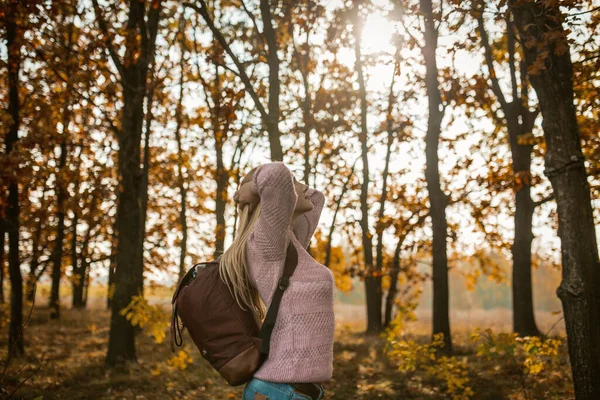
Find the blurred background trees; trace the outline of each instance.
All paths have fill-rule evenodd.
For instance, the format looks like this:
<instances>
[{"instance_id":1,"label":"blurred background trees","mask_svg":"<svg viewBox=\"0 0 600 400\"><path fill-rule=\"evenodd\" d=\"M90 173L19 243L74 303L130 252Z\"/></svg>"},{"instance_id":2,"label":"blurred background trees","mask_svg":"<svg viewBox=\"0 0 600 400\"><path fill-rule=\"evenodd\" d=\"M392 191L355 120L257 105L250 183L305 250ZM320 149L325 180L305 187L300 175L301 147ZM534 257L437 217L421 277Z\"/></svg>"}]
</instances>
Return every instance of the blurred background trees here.
<instances>
[{"instance_id":1,"label":"blurred background trees","mask_svg":"<svg viewBox=\"0 0 600 400\"><path fill-rule=\"evenodd\" d=\"M324 191L328 204L310 251L317 260L333 270L340 293L363 293L367 333L380 333L418 307L431 309L432 334L440 334L446 353L452 350L450 312L464 303L513 308L513 332L525 337L541 334L535 311L556 306L554 271L563 268L558 294L563 305L576 389L584 398L600 391L600 271L596 233L600 187L598 4L594 1L438 1L370 0L337 2L248 0L152 1L5 0L1 6L0 117L1 143L0 301L10 303L9 350L23 354L22 318L36 283L49 283L50 291L37 293L54 318L61 318L61 291L70 286L72 308L87 309L90 287L104 284L112 314L106 362L112 365L136 359L136 329L121 311L148 287L173 285L194 262L220 255L235 234L237 213L230 199L244 173L264 162L283 159L303 182Z\"/></svg>"}]
</instances>

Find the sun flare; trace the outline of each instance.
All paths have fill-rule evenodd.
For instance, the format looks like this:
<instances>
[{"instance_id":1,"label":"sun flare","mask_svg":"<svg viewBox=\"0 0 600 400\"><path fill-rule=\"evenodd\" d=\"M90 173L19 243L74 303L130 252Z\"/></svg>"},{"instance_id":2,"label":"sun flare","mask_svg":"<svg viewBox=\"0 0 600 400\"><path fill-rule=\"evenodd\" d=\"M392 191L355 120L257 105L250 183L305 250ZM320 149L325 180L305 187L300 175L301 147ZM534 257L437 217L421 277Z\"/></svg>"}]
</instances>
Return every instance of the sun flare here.
<instances>
[{"instance_id":1,"label":"sun flare","mask_svg":"<svg viewBox=\"0 0 600 400\"><path fill-rule=\"evenodd\" d=\"M387 52L391 52L393 48L392 45L392 40L394 32L394 24L382 15L378 13L373 13L368 16L365 22L362 34L361 47L364 54Z\"/></svg>"}]
</instances>

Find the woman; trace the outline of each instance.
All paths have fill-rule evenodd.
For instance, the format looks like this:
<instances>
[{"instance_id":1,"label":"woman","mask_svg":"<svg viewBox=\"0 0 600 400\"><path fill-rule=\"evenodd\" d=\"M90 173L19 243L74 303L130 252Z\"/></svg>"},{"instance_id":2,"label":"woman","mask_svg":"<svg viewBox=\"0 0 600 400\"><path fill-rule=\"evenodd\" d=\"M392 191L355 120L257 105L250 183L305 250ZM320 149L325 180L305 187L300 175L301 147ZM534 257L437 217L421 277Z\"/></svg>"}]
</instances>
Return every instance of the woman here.
<instances>
[{"instance_id":1,"label":"woman","mask_svg":"<svg viewBox=\"0 0 600 400\"><path fill-rule=\"evenodd\" d=\"M283 296L271 338L269 356L245 387L242 400L262 400L323 399L323 389L320 384L330 379L332 374L334 322L333 303L334 278L330 270L313 259L306 249L315 230L324 204L324 197L322 193L295 180L290 170L282 162L272 162L254 169L244 178L234 199L240 206L240 222L236 239L220 259L220 274L230 286L240 306L252 309L261 320L264 316L265 310L260 301L268 308L284 266L287 247L291 240L298 253L298 264L290 280L290 284Z\"/></svg>"}]
</instances>

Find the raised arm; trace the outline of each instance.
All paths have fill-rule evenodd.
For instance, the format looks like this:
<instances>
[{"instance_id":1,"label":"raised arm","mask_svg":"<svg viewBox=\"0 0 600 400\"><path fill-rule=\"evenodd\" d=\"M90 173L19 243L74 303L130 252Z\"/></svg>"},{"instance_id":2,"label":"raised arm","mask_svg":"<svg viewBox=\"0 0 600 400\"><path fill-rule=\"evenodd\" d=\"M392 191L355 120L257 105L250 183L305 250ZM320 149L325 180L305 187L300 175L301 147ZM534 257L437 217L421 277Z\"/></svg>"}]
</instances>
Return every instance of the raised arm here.
<instances>
[{"instance_id":1,"label":"raised arm","mask_svg":"<svg viewBox=\"0 0 600 400\"><path fill-rule=\"evenodd\" d=\"M281 162L273 162L261 166L256 170L252 180L253 190L259 195L261 208L260 215L251 233L249 238L267 259L278 259L285 256L289 239L288 232L296 204L297 196L294 186L292 172Z\"/></svg>"},{"instance_id":2,"label":"raised arm","mask_svg":"<svg viewBox=\"0 0 600 400\"><path fill-rule=\"evenodd\" d=\"M308 248L311 239L316 229L325 201L324 194L315 189L309 188L307 191L307 195L310 199L313 205L313 209L297 217L293 229L293 231L297 239L302 245L304 248Z\"/></svg>"}]
</instances>

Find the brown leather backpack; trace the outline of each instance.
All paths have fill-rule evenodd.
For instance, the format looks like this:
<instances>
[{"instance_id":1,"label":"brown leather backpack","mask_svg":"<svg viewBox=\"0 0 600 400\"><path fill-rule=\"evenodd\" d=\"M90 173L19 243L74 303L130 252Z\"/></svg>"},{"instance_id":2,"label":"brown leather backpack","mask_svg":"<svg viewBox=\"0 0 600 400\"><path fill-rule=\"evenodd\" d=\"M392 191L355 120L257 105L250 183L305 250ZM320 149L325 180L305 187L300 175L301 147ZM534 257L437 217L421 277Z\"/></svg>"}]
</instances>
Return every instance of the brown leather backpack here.
<instances>
[{"instance_id":1,"label":"brown leather backpack","mask_svg":"<svg viewBox=\"0 0 600 400\"><path fill-rule=\"evenodd\" d=\"M180 281L172 298L172 316L170 332L171 351L175 352L175 345L182 346L181 328L185 327L203 357L233 386L241 385L249 381L268 356L271 334L276 320L280 302L283 294L289 284L289 280L297 265L298 255L294 245L290 242L287 252L284 270L274 294L262 327L255 318L252 311L240 308L225 282L219 277L218 260L194 265ZM182 322L181 327L178 321L178 315Z\"/></svg>"}]
</instances>

